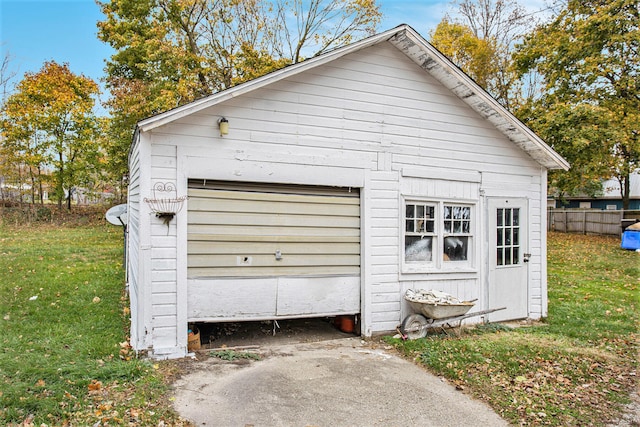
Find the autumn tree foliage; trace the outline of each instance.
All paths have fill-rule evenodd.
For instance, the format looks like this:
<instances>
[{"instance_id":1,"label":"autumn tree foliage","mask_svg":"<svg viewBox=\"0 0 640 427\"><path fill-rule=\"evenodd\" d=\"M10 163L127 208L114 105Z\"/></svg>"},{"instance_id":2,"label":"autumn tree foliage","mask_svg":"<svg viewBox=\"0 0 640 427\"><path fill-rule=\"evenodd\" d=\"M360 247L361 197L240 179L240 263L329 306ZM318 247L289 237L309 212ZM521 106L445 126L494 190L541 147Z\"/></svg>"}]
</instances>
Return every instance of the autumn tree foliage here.
<instances>
[{"instance_id":1,"label":"autumn tree foliage","mask_svg":"<svg viewBox=\"0 0 640 427\"><path fill-rule=\"evenodd\" d=\"M126 155L135 123L141 119L225 89L283 67L348 43L374 33L381 16L375 0L114 0L98 2L106 19L98 23L99 38L113 47L116 51L107 64L107 85L113 95L108 104L113 119L109 131L112 144L109 148L116 175L126 173Z\"/></svg>"},{"instance_id":2,"label":"autumn tree foliage","mask_svg":"<svg viewBox=\"0 0 640 427\"><path fill-rule=\"evenodd\" d=\"M487 91L491 93L496 91L496 76L498 72L498 65L496 61L497 49L496 41L493 37L483 38L477 37L469 27L459 23L450 22L446 19L439 23L435 30L431 34L431 43Z\"/></svg>"},{"instance_id":3,"label":"autumn tree foliage","mask_svg":"<svg viewBox=\"0 0 640 427\"><path fill-rule=\"evenodd\" d=\"M430 42L441 51L503 105L511 110L516 110L526 96L522 89L531 87L531 81L525 85L512 66L512 54L515 48L515 43L534 27L534 16L528 12L515 0L452 0L452 6L458 11L452 16L447 15L430 35Z\"/></svg>"},{"instance_id":4,"label":"autumn tree foliage","mask_svg":"<svg viewBox=\"0 0 640 427\"><path fill-rule=\"evenodd\" d=\"M555 18L526 37L516 56L516 63L521 74L533 71L544 78L544 91L530 103L523 119L573 165L570 173L553 173L551 185L561 194L592 193L601 187L602 179L617 178L621 185L624 208L629 208L630 175L640 170L640 54L640 9L637 0L570 0Z\"/></svg>"},{"instance_id":5,"label":"autumn tree foliage","mask_svg":"<svg viewBox=\"0 0 640 427\"><path fill-rule=\"evenodd\" d=\"M9 176L18 188L27 184L31 189L31 200L41 200L46 186L52 189L52 194L60 207L65 199L67 207L71 209L71 198L76 187L90 185L96 174L100 158L100 150L97 144L97 121L93 113L95 98L99 93L98 85L86 76L72 74L67 64L60 65L53 61L45 63L38 73L27 73L17 86L15 91L7 100L2 107L0 149L3 159L4 174Z\"/></svg>"}]
</instances>

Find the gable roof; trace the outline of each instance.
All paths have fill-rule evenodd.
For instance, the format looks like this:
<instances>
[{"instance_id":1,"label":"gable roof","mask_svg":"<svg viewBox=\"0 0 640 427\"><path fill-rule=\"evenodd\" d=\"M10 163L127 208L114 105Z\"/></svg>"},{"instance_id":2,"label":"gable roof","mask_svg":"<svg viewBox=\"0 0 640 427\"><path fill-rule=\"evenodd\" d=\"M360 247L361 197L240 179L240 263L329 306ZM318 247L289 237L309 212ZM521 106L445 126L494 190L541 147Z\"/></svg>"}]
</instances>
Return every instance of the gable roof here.
<instances>
[{"instance_id":1,"label":"gable roof","mask_svg":"<svg viewBox=\"0 0 640 427\"><path fill-rule=\"evenodd\" d=\"M143 120L138 123L136 131L148 131L183 117L286 78L327 63L349 54L383 42L389 42L405 54L418 65L442 84L498 129L504 135L541 165L549 169L569 169L569 163L556 152L447 58L420 35L411 27L403 24L395 28L346 46L273 72L263 76Z\"/></svg>"}]
</instances>

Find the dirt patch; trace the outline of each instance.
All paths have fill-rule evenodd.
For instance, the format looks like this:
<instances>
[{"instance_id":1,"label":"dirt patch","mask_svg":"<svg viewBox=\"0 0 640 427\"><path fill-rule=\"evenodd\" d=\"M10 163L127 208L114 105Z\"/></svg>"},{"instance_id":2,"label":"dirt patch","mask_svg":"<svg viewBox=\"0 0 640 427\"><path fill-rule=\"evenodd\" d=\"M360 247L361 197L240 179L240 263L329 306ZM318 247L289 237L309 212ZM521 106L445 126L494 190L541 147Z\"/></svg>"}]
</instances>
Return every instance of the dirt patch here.
<instances>
[{"instance_id":1,"label":"dirt patch","mask_svg":"<svg viewBox=\"0 0 640 427\"><path fill-rule=\"evenodd\" d=\"M294 319L273 321L251 322L207 323L195 323L200 332L201 352L212 349L237 347L241 348L317 342L349 337L354 337L355 334L342 332L334 325L334 318L310 318L306 319Z\"/></svg>"}]
</instances>

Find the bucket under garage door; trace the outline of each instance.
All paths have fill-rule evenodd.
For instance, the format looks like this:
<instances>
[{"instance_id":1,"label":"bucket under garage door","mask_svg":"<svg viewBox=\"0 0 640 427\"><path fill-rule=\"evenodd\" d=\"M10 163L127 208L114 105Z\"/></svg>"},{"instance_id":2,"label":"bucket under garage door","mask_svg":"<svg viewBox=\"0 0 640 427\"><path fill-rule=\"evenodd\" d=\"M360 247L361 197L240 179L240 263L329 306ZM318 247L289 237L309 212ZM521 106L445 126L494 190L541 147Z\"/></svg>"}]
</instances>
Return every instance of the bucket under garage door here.
<instances>
[{"instance_id":1,"label":"bucket under garage door","mask_svg":"<svg viewBox=\"0 0 640 427\"><path fill-rule=\"evenodd\" d=\"M283 185L270 185L189 180L188 221L188 321L217 322L327 316L360 313L360 202L358 189Z\"/></svg>"}]
</instances>

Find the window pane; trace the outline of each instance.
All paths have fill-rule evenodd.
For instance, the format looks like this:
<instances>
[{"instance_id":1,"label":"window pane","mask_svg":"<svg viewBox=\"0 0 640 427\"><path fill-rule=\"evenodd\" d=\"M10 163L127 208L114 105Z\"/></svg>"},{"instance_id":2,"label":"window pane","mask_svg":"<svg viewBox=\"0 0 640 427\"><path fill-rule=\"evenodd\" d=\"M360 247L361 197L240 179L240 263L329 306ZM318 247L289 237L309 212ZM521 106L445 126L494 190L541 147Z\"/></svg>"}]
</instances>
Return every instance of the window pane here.
<instances>
[{"instance_id":1,"label":"window pane","mask_svg":"<svg viewBox=\"0 0 640 427\"><path fill-rule=\"evenodd\" d=\"M505 238L505 246L507 246L511 245L511 229L508 228L504 230Z\"/></svg>"},{"instance_id":2,"label":"window pane","mask_svg":"<svg viewBox=\"0 0 640 427\"><path fill-rule=\"evenodd\" d=\"M511 265L511 248L509 247L504 249L504 265Z\"/></svg>"},{"instance_id":3,"label":"window pane","mask_svg":"<svg viewBox=\"0 0 640 427\"><path fill-rule=\"evenodd\" d=\"M452 230L452 221L448 220L446 221L444 221L444 230L446 233L450 233Z\"/></svg>"},{"instance_id":4,"label":"window pane","mask_svg":"<svg viewBox=\"0 0 640 427\"><path fill-rule=\"evenodd\" d=\"M470 219L470 207L464 207L463 209L463 213L462 218L465 219Z\"/></svg>"},{"instance_id":5,"label":"window pane","mask_svg":"<svg viewBox=\"0 0 640 427\"><path fill-rule=\"evenodd\" d=\"M416 217L419 218L424 218L425 209L424 205L417 205L416 208Z\"/></svg>"},{"instance_id":6,"label":"window pane","mask_svg":"<svg viewBox=\"0 0 640 427\"><path fill-rule=\"evenodd\" d=\"M466 260L467 258L469 239L468 237L448 237L444 239L444 261L457 261Z\"/></svg>"},{"instance_id":7,"label":"window pane","mask_svg":"<svg viewBox=\"0 0 640 427\"><path fill-rule=\"evenodd\" d=\"M513 225L515 226L519 226L519 208L514 208L513 211Z\"/></svg>"},{"instance_id":8,"label":"window pane","mask_svg":"<svg viewBox=\"0 0 640 427\"><path fill-rule=\"evenodd\" d=\"M432 257L432 237L428 237L420 238L420 236L405 236L405 261L411 262L412 261L431 261Z\"/></svg>"},{"instance_id":9,"label":"window pane","mask_svg":"<svg viewBox=\"0 0 640 427\"><path fill-rule=\"evenodd\" d=\"M406 225L405 227L405 231L409 232L413 232L414 230L414 221L410 219L409 219L405 221Z\"/></svg>"},{"instance_id":10,"label":"window pane","mask_svg":"<svg viewBox=\"0 0 640 427\"><path fill-rule=\"evenodd\" d=\"M414 215L415 209L415 205L407 204L406 207L406 218L413 218L416 216Z\"/></svg>"},{"instance_id":11,"label":"window pane","mask_svg":"<svg viewBox=\"0 0 640 427\"><path fill-rule=\"evenodd\" d=\"M451 219L452 217L452 210L450 206L445 206L444 209L444 218L447 219Z\"/></svg>"},{"instance_id":12,"label":"window pane","mask_svg":"<svg viewBox=\"0 0 640 427\"><path fill-rule=\"evenodd\" d=\"M497 226L499 227L503 226L503 209L497 209Z\"/></svg>"},{"instance_id":13,"label":"window pane","mask_svg":"<svg viewBox=\"0 0 640 427\"><path fill-rule=\"evenodd\" d=\"M436 221L430 220L426 222L426 232L434 233L434 228L435 222Z\"/></svg>"},{"instance_id":14,"label":"window pane","mask_svg":"<svg viewBox=\"0 0 640 427\"><path fill-rule=\"evenodd\" d=\"M462 232L465 233L470 233L470 222L468 221L464 221L462 225L463 225Z\"/></svg>"},{"instance_id":15,"label":"window pane","mask_svg":"<svg viewBox=\"0 0 640 427\"><path fill-rule=\"evenodd\" d=\"M517 247L513 247L513 264L519 264L519 248Z\"/></svg>"},{"instance_id":16,"label":"window pane","mask_svg":"<svg viewBox=\"0 0 640 427\"><path fill-rule=\"evenodd\" d=\"M513 245L519 245L519 228L514 228L513 231Z\"/></svg>"},{"instance_id":17,"label":"window pane","mask_svg":"<svg viewBox=\"0 0 640 427\"><path fill-rule=\"evenodd\" d=\"M461 233L462 231L462 226L461 221L454 221L454 233Z\"/></svg>"},{"instance_id":18,"label":"window pane","mask_svg":"<svg viewBox=\"0 0 640 427\"><path fill-rule=\"evenodd\" d=\"M497 228L497 246L503 246L503 229L501 228Z\"/></svg>"},{"instance_id":19,"label":"window pane","mask_svg":"<svg viewBox=\"0 0 640 427\"><path fill-rule=\"evenodd\" d=\"M497 251L497 265L502 266L500 265L504 265L503 253L503 249L502 248L498 248Z\"/></svg>"},{"instance_id":20,"label":"window pane","mask_svg":"<svg viewBox=\"0 0 640 427\"><path fill-rule=\"evenodd\" d=\"M505 209L505 219L504 217L505 226L510 226L511 224L511 209Z\"/></svg>"},{"instance_id":21,"label":"window pane","mask_svg":"<svg viewBox=\"0 0 640 427\"><path fill-rule=\"evenodd\" d=\"M427 206L426 209L426 213L428 218L435 218L435 208L432 206Z\"/></svg>"}]
</instances>

